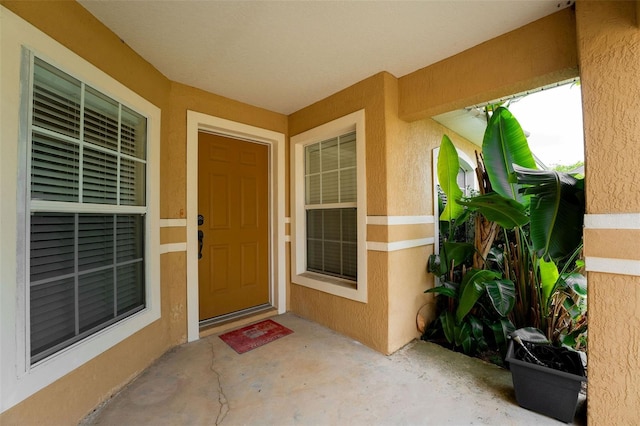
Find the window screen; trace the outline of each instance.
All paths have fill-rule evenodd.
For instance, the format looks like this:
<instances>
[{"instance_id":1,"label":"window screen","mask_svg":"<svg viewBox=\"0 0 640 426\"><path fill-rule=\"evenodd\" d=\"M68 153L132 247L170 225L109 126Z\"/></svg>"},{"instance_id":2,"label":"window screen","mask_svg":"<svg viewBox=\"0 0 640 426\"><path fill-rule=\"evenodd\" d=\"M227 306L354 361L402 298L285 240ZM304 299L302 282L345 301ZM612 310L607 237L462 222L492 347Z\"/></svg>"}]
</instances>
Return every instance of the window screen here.
<instances>
[{"instance_id":1,"label":"window screen","mask_svg":"<svg viewBox=\"0 0 640 426\"><path fill-rule=\"evenodd\" d=\"M147 119L106 95L35 57L33 67L30 166L29 268L30 334L31 362L36 362L144 308L145 304L145 269L144 265Z\"/></svg>"}]
</instances>

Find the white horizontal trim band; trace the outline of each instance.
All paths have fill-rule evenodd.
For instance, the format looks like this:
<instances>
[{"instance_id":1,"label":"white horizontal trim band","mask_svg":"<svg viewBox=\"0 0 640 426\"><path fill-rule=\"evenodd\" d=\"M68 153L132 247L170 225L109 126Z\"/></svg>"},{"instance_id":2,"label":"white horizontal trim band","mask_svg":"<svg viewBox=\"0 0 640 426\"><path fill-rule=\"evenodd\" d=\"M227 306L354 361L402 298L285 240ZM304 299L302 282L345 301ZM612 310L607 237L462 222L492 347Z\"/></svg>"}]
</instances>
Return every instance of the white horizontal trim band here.
<instances>
[{"instance_id":1,"label":"white horizontal trim band","mask_svg":"<svg viewBox=\"0 0 640 426\"><path fill-rule=\"evenodd\" d=\"M289 235L285 235L284 240L286 242L291 242L291 236Z\"/></svg>"},{"instance_id":2,"label":"white horizontal trim band","mask_svg":"<svg viewBox=\"0 0 640 426\"><path fill-rule=\"evenodd\" d=\"M367 224L374 225L402 225L425 224L434 223L434 216L430 216L424 215L426 216L367 216Z\"/></svg>"},{"instance_id":3,"label":"white horizontal trim band","mask_svg":"<svg viewBox=\"0 0 640 426\"><path fill-rule=\"evenodd\" d=\"M284 219L285 223L291 223L291 218L289 217L285 217Z\"/></svg>"},{"instance_id":4,"label":"white horizontal trim band","mask_svg":"<svg viewBox=\"0 0 640 426\"><path fill-rule=\"evenodd\" d=\"M640 229L640 213L628 213L626 214L586 214L584 220L584 225L586 229Z\"/></svg>"},{"instance_id":5,"label":"white horizontal trim band","mask_svg":"<svg viewBox=\"0 0 640 426\"><path fill-rule=\"evenodd\" d=\"M423 246L434 244L435 239L432 236L427 238L417 239L411 240L407 240L392 242L367 242L367 250L376 251L389 252Z\"/></svg>"},{"instance_id":6,"label":"white horizontal trim band","mask_svg":"<svg viewBox=\"0 0 640 426\"><path fill-rule=\"evenodd\" d=\"M183 218L184 219L160 219L160 227L186 227L187 225L187 220Z\"/></svg>"},{"instance_id":7,"label":"white horizontal trim band","mask_svg":"<svg viewBox=\"0 0 640 426\"><path fill-rule=\"evenodd\" d=\"M188 243L185 242L181 243L174 243L164 244L160 245L160 253L163 254L173 252L186 252L187 250L187 244Z\"/></svg>"},{"instance_id":8,"label":"white horizontal trim band","mask_svg":"<svg viewBox=\"0 0 640 426\"><path fill-rule=\"evenodd\" d=\"M585 267L587 271L625 275L640 276L640 260L617 259L593 257L585 257Z\"/></svg>"}]
</instances>

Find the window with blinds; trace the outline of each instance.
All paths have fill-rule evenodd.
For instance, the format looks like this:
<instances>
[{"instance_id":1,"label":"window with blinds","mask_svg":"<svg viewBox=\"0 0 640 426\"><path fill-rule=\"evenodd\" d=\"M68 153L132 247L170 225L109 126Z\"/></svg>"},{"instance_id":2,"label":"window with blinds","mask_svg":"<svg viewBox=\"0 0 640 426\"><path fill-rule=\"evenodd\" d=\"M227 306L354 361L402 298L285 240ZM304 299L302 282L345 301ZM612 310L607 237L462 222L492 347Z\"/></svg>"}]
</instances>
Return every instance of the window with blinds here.
<instances>
[{"instance_id":1,"label":"window with blinds","mask_svg":"<svg viewBox=\"0 0 640 426\"><path fill-rule=\"evenodd\" d=\"M305 191L307 270L355 281L357 277L357 230L356 133L351 132L344 135L306 146L304 154L305 160L304 174L305 178Z\"/></svg>"},{"instance_id":2,"label":"window with blinds","mask_svg":"<svg viewBox=\"0 0 640 426\"><path fill-rule=\"evenodd\" d=\"M144 308L145 304L145 216L147 119L133 110L38 58L34 58L30 128L30 168L29 231L29 294L31 363L36 362Z\"/></svg>"}]
</instances>

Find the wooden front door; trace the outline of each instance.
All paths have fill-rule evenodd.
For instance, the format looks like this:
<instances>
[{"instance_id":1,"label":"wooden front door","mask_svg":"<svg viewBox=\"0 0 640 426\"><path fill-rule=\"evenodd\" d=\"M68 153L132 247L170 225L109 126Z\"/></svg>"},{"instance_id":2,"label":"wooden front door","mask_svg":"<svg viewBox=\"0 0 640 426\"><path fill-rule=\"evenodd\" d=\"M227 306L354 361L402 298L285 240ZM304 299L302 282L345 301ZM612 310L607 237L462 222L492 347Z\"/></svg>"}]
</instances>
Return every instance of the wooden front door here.
<instances>
[{"instance_id":1,"label":"wooden front door","mask_svg":"<svg viewBox=\"0 0 640 426\"><path fill-rule=\"evenodd\" d=\"M199 238L201 242L201 255L199 261L199 319L203 320L269 303L269 243L268 146L206 133L199 133L198 180Z\"/></svg>"}]
</instances>

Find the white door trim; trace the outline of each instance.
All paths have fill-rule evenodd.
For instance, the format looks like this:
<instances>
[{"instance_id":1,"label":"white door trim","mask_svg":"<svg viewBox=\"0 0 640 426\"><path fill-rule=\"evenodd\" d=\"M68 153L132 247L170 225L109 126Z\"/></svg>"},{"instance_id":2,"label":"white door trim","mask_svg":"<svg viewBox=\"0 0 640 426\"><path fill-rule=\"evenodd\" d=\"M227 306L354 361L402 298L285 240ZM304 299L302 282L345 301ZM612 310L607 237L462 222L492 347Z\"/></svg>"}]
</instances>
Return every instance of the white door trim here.
<instances>
[{"instance_id":1,"label":"white door trim","mask_svg":"<svg viewBox=\"0 0 640 426\"><path fill-rule=\"evenodd\" d=\"M270 209L270 220L271 274L270 287L271 303L281 313L286 312L285 247L285 134L188 110L187 115L187 328L187 340L191 342L199 339L198 272L197 210L198 198L198 131L212 132L220 135L268 144L270 148L270 182L271 186Z\"/></svg>"}]
</instances>

